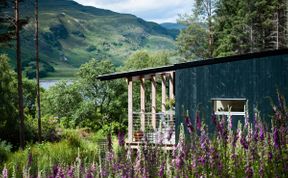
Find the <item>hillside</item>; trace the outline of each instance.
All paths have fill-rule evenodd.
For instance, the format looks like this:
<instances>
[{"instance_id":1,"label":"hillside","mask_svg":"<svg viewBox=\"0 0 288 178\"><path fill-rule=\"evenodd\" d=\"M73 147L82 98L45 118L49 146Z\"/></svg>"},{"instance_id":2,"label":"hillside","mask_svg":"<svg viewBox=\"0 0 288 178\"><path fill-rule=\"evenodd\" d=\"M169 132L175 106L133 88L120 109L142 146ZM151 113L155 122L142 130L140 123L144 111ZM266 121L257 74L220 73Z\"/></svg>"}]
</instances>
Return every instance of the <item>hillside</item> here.
<instances>
[{"instance_id":1,"label":"hillside","mask_svg":"<svg viewBox=\"0 0 288 178\"><path fill-rule=\"evenodd\" d=\"M159 25L161 25L161 26L167 29L174 30L172 29L177 30L181 30L186 28L186 26L178 23L163 23Z\"/></svg>"},{"instance_id":2,"label":"hillside","mask_svg":"<svg viewBox=\"0 0 288 178\"><path fill-rule=\"evenodd\" d=\"M40 22L40 54L42 62L43 76L45 76L45 71L51 71L49 76L53 78L69 76L73 75L79 66L92 58L101 59L107 59L112 60L114 64L121 65L128 56L136 50L143 49L154 51L163 50L171 50L175 49L174 40L176 36L175 32L165 28L155 23L145 21L133 15L116 13L111 11L91 7L83 6L71 0L40 0L39 8L40 12L39 18ZM34 58L34 42L33 10L33 6L23 2L22 7L23 16L31 16L30 23L21 31L23 64L27 72L34 67L33 56ZM14 49L1 49L12 57L15 56Z\"/></svg>"}]
</instances>

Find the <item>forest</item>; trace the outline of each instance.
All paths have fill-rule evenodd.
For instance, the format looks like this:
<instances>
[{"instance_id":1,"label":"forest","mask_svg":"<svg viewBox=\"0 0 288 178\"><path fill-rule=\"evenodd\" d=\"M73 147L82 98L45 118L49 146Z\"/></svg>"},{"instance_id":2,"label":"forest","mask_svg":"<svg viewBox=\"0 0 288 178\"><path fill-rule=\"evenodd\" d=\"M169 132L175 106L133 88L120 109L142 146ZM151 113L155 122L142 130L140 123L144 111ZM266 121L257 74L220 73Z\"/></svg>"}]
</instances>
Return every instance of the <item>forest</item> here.
<instances>
[{"instance_id":1,"label":"forest","mask_svg":"<svg viewBox=\"0 0 288 178\"><path fill-rule=\"evenodd\" d=\"M284 0L196 0L191 6L191 13L179 15L178 23L184 26L175 39L175 49L156 51L139 48L120 64L116 64L106 56L95 56L85 60L78 68L72 83L64 80L48 89L41 88L39 83L41 76L54 71L53 67L45 66L41 56L48 51L39 47L39 20L38 0L28 2L33 4L32 14L28 17L21 16L21 4L25 4L28 0L16 0L12 2L3 0L0 3L0 46L2 54L0 56L0 171L2 177L152 177L286 177L288 165L288 145L287 141L288 129L288 108L285 99L281 93L277 93L278 98L271 106L274 111L271 118L272 128L268 128L262 119L260 114L256 111L253 125L249 122L249 118L245 118L245 124L239 123L235 131L230 124L231 118L211 116L216 129L214 133L207 133L207 128L199 115L195 115L196 123L192 123L188 116L183 117L183 126L188 129L190 136L186 138L182 127L180 133L180 139L171 152L164 150L158 145L150 146L144 145L135 150L125 147L125 140L127 136L127 85L125 80L101 81L97 79L99 75L168 65L174 63L213 58L287 48L288 44L288 1ZM27 60L20 54L23 49L21 39L22 32L26 30L27 24L32 24L31 32L34 50L29 53L33 56L33 67L25 67ZM140 90L136 86L134 100L138 102L140 95ZM13 54L4 51L9 48L13 50Z\"/></svg>"}]
</instances>

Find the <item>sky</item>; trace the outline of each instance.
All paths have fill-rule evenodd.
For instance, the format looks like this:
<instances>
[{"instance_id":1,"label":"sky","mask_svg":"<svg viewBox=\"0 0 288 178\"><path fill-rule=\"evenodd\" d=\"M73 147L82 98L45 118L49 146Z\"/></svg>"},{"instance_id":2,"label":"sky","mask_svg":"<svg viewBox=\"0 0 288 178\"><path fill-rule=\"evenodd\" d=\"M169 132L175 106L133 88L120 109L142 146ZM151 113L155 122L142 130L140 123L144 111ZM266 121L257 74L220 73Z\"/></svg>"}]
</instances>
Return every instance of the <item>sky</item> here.
<instances>
[{"instance_id":1,"label":"sky","mask_svg":"<svg viewBox=\"0 0 288 178\"><path fill-rule=\"evenodd\" d=\"M98 8L107 9L117 12L122 13L127 13L135 15L138 17L142 18L147 21L153 21L158 23L171 22L175 22L179 18L179 14L184 14L186 13L191 14L191 11L194 0L73 0L83 5L89 6L93 6Z\"/></svg>"}]
</instances>

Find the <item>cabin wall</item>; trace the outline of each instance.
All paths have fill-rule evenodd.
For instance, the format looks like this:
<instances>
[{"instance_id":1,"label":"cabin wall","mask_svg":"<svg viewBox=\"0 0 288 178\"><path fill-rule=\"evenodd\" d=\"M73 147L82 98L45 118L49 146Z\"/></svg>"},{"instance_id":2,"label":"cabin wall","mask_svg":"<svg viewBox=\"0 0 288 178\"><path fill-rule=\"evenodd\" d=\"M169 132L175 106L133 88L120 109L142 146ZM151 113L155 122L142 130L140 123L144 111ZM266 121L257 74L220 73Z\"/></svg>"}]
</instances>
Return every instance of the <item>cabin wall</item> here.
<instances>
[{"instance_id":1,"label":"cabin wall","mask_svg":"<svg viewBox=\"0 0 288 178\"><path fill-rule=\"evenodd\" d=\"M183 111L189 110L189 114L194 124L195 122L195 112L198 108L202 113L202 118L204 117L205 121L209 128L209 132L213 131L214 127L211 121L211 115L213 110L212 105L211 98L244 98L248 99L249 117L253 119L253 109L257 107L260 111L261 117L268 121L269 121L272 110L269 98L270 98L277 103L276 90L277 89L288 99L288 54L282 55L258 58L210 65L189 68L176 70L175 76L176 102L176 135L179 135L179 126L183 119ZM239 117L234 117L233 121L234 126L238 121Z\"/></svg>"}]
</instances>

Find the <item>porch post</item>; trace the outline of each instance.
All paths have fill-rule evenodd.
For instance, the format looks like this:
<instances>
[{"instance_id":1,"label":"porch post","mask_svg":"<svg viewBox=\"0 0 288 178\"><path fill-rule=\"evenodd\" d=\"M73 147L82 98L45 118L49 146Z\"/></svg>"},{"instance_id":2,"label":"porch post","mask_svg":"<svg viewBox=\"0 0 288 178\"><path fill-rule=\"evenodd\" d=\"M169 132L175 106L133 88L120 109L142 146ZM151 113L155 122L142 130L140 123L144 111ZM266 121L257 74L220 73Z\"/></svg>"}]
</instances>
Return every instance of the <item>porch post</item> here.
<instances>
[{"instance_id":1,"label":"porch post","mask_svg":"<svg viewBox=\"0 0 288 178\"><path fill-rule=\"evenodd\" d=\"M132 142L133 128L133 85L132 78L128 78L128 106L128 142L130 143Z\"/></svg>"},{"instance_id":2,"label":"porch post","mask_svg":"<svg viewBox=\"0 0 288 178\"><path fill-rule=\"evenodd\" d=\"M174 79L173 72L171 72L169 76L169 99L174 99Z\"/></svg>"},{"instance_id":3,"label":"porch post","mask_svg":"<svg viewBox=\"0 0 288 178\"><path fill-rule=\"evenodd\" d=\"M174 98L174 84L173 80L174 80L173 72L172 71L169 75L169 100L175 99ZM174 117L172 113L171 113L170 114L170 121L173 121L174 119ZM170 108L170 111L172 112L172 108ZM170 107L172 107L171 105ZM170 124L172 124L171 122Z\"/></svg>"},{"instance_id":4,"label":"porch post","mask_svg":"<svg viewBox=\"0 0 288 178\"><path fill-rule=\"evenodd\" d=\"M162 99L161 108L162 106L161 110L164 114L166 111L166 78L165 74L163 74L161 75L162 83Z\"/></svg>"},{"instance_id":5,"label":"porch post","mask_svg":"<svg viewBox=\"0 0 288 178\"><path fill-rule=\"evenodd\" d=\"M144 131L145 131L145 80L142 76L140 79L141 83L140 90L140 99L141 101L140 100L141 114L141 130Z\"/></svg>"},{"instance_id":6,"label":"porch post","mask_svg":"<svg viewBox=\"0 0 288 178\"><path fill-rule=\"evenodd\" d=\"M152 121L152 126L155 131L156 127L156 77L154 76L152 76L151 79L152 95L152 119L151 123Z\"/></svg>"}]
</instances>

